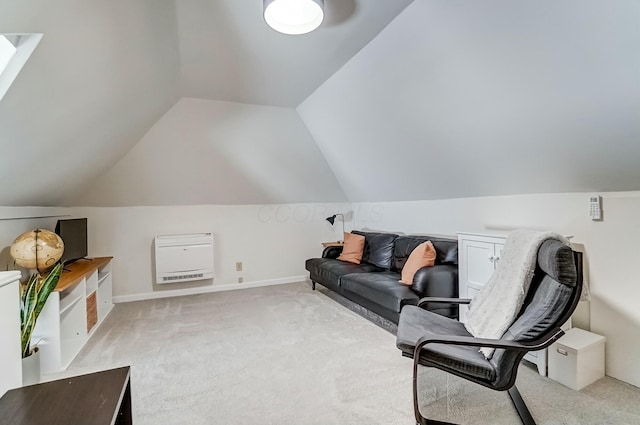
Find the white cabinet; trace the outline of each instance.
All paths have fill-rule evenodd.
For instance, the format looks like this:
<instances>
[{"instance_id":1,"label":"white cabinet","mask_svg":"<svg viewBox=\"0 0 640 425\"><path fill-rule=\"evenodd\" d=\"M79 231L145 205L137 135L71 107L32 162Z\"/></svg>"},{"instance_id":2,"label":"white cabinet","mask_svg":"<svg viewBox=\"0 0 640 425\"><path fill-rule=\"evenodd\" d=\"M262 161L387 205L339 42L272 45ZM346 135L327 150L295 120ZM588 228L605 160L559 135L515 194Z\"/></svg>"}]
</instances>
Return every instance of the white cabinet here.
<instances>
[{"instance_id":1,"label":"white cabinet","mask_svg":"<svg viewBox=\"0 0 640 425\"><path fill-rule=\"evenodd\" d=\"M459 254L459 297L473 299L491 276L500 259L506 239L507 233L483 234L458 232ZM536 364L540 375L547 376L547 350L533 352L529 352L525 355L524 359ZM460 321L466 321L467 306L460 306Z\"/></svg>"},{"instance_id":2,"label":"white cabinet","mask_svg":"<svg viewBox=\"0 0 640 425\"><path fill-rule=\"evenodd\" d=\"M40 350L41 370L43 374L53 373L67 368L113 307L112 300L111 257L84 259L66 266L58 285L47 301L36 324L31 344L37 344Z\"/></svg>"},{"instance_id":3,"label":"white cabinet","mask_svg":"<svg viewBox=\"0 0 640 425\"><path fill-rule=\"evenodd\" d=\"M462 298L468 298L473 299L479 291L490 278L500 258L506 237L504 236L494 236L465 233L458 233L459 247L459 296ZM466 318L467 307L463 305L460 309L460 321L465 322Z\"/></svg>"},{"instance_id":4,"label":"white cabinet","mask_svg":"<svg viewBox=\"0 0 640 425\"><path fill-rule=\"evenodd\" d=\"M19 280L22 274L18 271L8 271L6 272L0 272L0 396L2 396L7 390L20 387L22 383L21 348L20 335L20 307Z\"/></svg>"}]
</instances>

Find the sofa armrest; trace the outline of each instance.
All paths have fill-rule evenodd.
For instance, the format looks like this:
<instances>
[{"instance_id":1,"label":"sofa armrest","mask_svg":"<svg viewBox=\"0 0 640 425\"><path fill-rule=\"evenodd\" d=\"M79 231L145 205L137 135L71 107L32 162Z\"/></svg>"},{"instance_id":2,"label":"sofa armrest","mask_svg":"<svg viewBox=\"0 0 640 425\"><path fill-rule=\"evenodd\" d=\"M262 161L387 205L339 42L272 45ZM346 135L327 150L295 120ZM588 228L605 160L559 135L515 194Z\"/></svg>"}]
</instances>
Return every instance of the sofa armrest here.
<instances>
[{"instance_id":1,"label":"sofa armrest","mask_svg":"<svg viewBox=\"0 0 640 425\"><path fill-rule=\"evenodd\" d=\"M458 298L458 268L453 265L437 265L432 267L424 267L418 270L415 274L411 288L415 292L421 297L431 297Z\"/></svg>"},{"instance_id":2,"label":"sofa armrest","mask_svg":"<svg viewBox=\"0 0 640 425\"><path fill-rule=\"evenodd\" d=\"M437 301L432 299L428 302L425 301L421 307L433 312L453 319L457 319L459 315L458 302L448 300L458 298L458 268L454 265L446 265L442 264L431 267L424 267L418 270L414 276L413 283L411 287L414 292L420 297L435 297L441 299Z\"/></svg>"},{"instance_id":3,"label":"sofa armrest","mask_svg":"<svg viewBox=\"0 0 640 425\"><path fill-rule=\"evenodd\" d=\"M322 258L326 258L335 259L342 253L343 247L344 246L329 246L324 249L322 254Z\"/></svg>"}]
</instances>

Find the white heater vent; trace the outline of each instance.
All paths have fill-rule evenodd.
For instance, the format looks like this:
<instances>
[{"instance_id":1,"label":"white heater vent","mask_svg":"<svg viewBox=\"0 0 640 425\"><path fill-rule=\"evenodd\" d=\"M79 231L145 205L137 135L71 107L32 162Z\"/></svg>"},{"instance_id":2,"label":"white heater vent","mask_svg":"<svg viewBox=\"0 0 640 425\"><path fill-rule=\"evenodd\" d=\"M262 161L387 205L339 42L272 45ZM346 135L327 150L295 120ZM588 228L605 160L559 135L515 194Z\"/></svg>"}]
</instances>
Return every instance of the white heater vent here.
<instances>
[{"instance_id":1,"label":"white heater vent","mask_svg":"<svg viewBox=\"0 0 640 425\"><path fill-rule=\"evenodd\" d=\"M173 281L180 281L196 279L204 279L204 274L202 273L198 273L200 274L188 274L184 275L168 276L164 276L162 277L163 283L167 283Z\"/></svg>"},{"instance_id":2,"label":"white heater vent","mask_svg":"<svg viewBox=\"0 0 640 425\"><path fill-rule=\"evenodd\" d=\"M214 252L213 235L209 233L200 233L198 234L168 235L155 236L155 243L156 283L160 284L209 279L213 279Z\"/></svg>"}]
</instances>

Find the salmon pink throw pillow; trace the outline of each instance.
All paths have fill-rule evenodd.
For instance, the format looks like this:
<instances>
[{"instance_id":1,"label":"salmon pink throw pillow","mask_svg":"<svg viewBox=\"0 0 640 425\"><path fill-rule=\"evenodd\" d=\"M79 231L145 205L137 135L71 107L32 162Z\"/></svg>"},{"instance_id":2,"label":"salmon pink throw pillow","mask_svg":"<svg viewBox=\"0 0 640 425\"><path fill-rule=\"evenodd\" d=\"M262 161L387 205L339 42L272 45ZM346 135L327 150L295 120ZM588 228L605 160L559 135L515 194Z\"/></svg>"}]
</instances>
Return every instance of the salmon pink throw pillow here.
<instances>
[{"instance_id":1,"label":"salmon pink throw pillow","mask_svg":"<svg viewBox=\"0 0 640 425\"><path fill-rule=\"evenodd\" d=\"M344 246L341 255L336 259L357 264L360 264L362 259L365 241L365 237L363 236L345 232L344 235Z\"/></svg>"},{"instance_id":2,"label":"salmon pink throw pillow","mask_svg":"<svg viewBox=\"0 0 640 425\"><path fill-rule=\"evenodd\" d=\"M412 285L415 273L422 267L431 267L435 265L436 251L431 241L427 241L415 247L409 256L402 270L400 282L407 285Z\"/></svg>"}]
</instances>

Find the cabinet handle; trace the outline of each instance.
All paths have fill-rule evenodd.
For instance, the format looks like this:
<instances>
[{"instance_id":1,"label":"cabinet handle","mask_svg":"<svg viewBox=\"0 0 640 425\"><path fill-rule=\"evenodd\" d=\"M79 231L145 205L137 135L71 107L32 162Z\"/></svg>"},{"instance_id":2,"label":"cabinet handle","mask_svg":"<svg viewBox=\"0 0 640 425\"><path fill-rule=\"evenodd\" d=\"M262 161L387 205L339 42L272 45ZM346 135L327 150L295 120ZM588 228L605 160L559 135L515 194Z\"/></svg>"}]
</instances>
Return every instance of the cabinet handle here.
<instances>
[{"instance_id":1,"label":"cabinet handle","mask_svg":"<svg viewBox=\"0 0 640 425\"><path fill-rule=\"evenodd\" d=\"M493 261L491 262L495 261L495 257L492 255L488 257L489 261Z\"/></svg>"},{"instance_id":2,"label":"cabinet handle","mask_svg":"<svg viewBox=\"0 0 640 425\"><path fill-rule=\"evenodd\" d=\"M566 350L559 348L557 348L556 352L562 355L567 357L568 353Z\"/></svg>"},{"instance_id":3,"label":"cabinet handle","mask_svg":"<svg viewBox=\"0 0 640 425\"><path fill-rule=\"evenodd\" d=\"M494 258L494 262L496 262L500 260L500 258L501 257L497 256L495 257Z\"/></svg>"}]
</instances>

